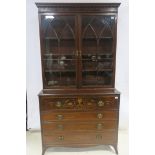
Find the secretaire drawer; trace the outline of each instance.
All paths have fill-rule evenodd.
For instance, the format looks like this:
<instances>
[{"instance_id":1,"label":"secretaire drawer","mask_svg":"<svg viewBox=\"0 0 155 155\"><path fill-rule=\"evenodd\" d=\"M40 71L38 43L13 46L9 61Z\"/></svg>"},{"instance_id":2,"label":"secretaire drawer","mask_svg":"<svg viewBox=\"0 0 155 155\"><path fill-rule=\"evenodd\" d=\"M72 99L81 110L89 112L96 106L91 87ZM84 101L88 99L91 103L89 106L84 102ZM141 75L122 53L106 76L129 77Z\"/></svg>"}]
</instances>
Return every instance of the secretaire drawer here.
<instances>
[{"instance_id":1,"label":"secretaire drawer","mask_svg":"<svg viewBox=\"0 0 155 155\"><path fill-rule=\"evenodd\" d=\"M116 138L116 133L111 131L112 132L109 131L102 133L92 133L94 132L90 133L86 132L80 133L72 132L74 133L64 133L66 134L59 132L61 133L55 133L51 135L43 136L43 140L45 144L59 144L57 145L66 144L104 144L102 143L107 144L111 144L115 143L117 139Z\"/></svg>"},{"instance_id":2,"label":"secretaire drawer","mask_svg":"<svg viewBox=\"0 0 155 155\"><path fill-rule=\"evenodd\" d=\"M56 110L87 110L108 109L118 109L118 96L103 96L91 97L87 97L83 96L85 97L78 97L72 98L74 97L66 98L61 97L59 98L55 98L49 97L41 99L40 106L41 111Z\"/></svg>"},{"instance_id":3,"label":"secretaire drawer","mask_svg":"<svg viewBox=\"0 0 155 155\"><path fill-rule=\"evenodd\" d=\"M117 120L118 116L118 111L114 110L104 111L88 112L42 112L41 114L41 118L42 122L46 121L48 124L48 122L57 121L66 121L70 120L75 121L80 120L84 121L87 120L91 121L96 120Z\"/></svg>"},{"instance_id":4,"label":"secretaire drawer","mask_svg":"<svg viewBox=\"0 0 155 155\"><path fill-rule=\"evenodd\" d=\"M111 120L113 121L101 121L89 122L91 121L85 122L76 122L72 121L68 122L46 122L42 123L42 129L45 134L50 134L54 132L64 131L66 132L77 131L81 132L79 131L104 131L109 130L116 131L117 127L117 121L113 120L115 121Z\"/></svg>"}]
</instances>

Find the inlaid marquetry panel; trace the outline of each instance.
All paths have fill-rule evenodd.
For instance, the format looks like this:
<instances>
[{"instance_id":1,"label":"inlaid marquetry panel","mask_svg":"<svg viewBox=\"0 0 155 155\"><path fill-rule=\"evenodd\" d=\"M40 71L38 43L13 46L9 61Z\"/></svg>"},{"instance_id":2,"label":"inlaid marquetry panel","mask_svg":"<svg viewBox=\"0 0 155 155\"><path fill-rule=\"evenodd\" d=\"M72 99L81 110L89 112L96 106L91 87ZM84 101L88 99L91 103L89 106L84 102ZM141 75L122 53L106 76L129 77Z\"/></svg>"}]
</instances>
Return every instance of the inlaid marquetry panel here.
<instances>
[{"instance_id":1,"label":"inlaid marquetry panel","mask_svg":"<svg viewBox=\"0 0 155 155\"><path fill-rule=\"evenodd\" d=\"M95 110L102 109L118 109L118 98L117 96L113 97L107 96L108 97L104 97L100 96L102 97L85 97L67 98L49 98L41 99L44 101L41 104L41 109L42 111L55 110L86 110L97 109Z\"/></svg>"}]
</instances>

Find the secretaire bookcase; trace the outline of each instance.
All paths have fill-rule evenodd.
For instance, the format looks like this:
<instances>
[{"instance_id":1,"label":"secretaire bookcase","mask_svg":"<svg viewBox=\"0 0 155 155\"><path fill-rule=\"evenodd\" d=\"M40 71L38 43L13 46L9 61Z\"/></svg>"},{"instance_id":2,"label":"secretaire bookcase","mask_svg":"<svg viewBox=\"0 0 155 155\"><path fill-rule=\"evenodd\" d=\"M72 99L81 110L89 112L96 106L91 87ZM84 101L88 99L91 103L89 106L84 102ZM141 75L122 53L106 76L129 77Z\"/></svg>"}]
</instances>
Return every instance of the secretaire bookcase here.
<instances>
[{"instance_id":1,"label":"secretaire bookcase","mask_svg":"<svg viewBox=\"0 0 155 155\"><path fill-rule=\"evenodd\" d=\"M48 147L85 147L101 145L109 145L113 146L117 154L119 110L120 93L115 88L115 74L117 27L117 14L120 3L36 3L38 9L40 33L41 57L43 86L43 90L39 94L40 115L42 139L42 155L43 155Z\"/></svg>"}]
</instances>

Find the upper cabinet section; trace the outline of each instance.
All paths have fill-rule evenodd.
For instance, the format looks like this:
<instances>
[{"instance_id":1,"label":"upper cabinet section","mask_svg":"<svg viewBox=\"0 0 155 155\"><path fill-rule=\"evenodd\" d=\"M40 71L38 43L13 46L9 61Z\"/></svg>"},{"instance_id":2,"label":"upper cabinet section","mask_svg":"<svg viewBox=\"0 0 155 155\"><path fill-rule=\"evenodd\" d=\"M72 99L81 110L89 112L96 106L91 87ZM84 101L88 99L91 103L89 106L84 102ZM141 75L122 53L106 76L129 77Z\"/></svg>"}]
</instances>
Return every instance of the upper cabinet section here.
<instances>
[{"instance_id":1,"label":"upper cabinet section","mask_svg":"<svg viewBox=\"0 0 155 155\"><path fill-rule=\"evenodd\" d=\"M39 16L40 32L41 54L42 69L43 87L45 89L64 88L99 87L103 87L114 88L115 82L115 68L116 52L117 12L119 3L100 3L96 4L86 3L59 3L61 4L53 3L36 3L38 8Z\"/></svg>"}]
</instances>

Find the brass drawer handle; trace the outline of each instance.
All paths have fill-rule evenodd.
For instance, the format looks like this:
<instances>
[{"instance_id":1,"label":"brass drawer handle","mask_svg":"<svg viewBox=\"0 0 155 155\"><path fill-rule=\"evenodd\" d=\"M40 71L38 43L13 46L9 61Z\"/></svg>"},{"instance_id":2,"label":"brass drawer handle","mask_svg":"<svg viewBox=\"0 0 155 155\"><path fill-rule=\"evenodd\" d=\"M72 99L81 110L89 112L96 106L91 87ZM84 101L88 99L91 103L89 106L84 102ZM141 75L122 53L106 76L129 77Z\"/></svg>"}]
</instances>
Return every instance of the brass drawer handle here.
<instances>
[{"instance_id":1,"label":"brass drawer handle","mask_svg":"<svg viewBox=\"0 0 155 155\"><path fill-rule=\"evenodd\" d=\"M69 101L68 106L73 106L73 104L74 103L70 102Z\"/></svg>"},{"instance_id":2,"label":"brass drawer handle","mask_svg":"<svg viewBox=\"0 0 155 155\"><path fill-rule=\"evenodd\" d=\"M57 114L57 119L60 120L61 120L65 117L63 115L59 114L58 116Z\"/></svg>"},{"instance_id":3,"label":"brass drawer handle","mask_svg":"<svg viewBox=\"0 0 155 155\"><path fill-rule=\"evenodd\" d=\"M97 113L97 118L100 119L102 119L103 118L103 114L99 113L98 115Z\"/></svg>"},{"instance_id":4,"label":"brass drawer handle","mask_svg":"<svg viewBox=\"0 0 155 155\"><path fill-rule=\"evenodd\" d=\"M102 135L98 134L97 136L96 134L96 139L99 140L101 140L102 139Z\"/></svg>"},{"instance_id":5,"label":"brass drawer handle","mask_svg":"<svg viewBox=\"0 0 155 155\"><path fill-rule=\"evenodd\" d=\"M61 106L62 108L62 104L59 100L56 104L56 107L60 108Z\"/></svg>"},{"instance_id":6,"label":"brass drawer handle","mask_svg":"<svg viewBox=\"0 0 155 155\"><path fill-rule=\"evenodd\" d=\"M57 128L60 130L63 130L64 129L63 125L59 124L58 126L57 124Z\"/></svg>"},{"instance_id":7,"label":"brass drawer handle","mask_svg":"<svg viewBox=\"0 0 155 155\"><path fill-rule=\"evenodd\" d=\"M97 125L97 129L100 130L103 128L103 124L102 123L98 123Z\"/></svg>"},{"instance_id":8,"label":"brass drawer handle","mask_svg":"<svg viewBox=\"0 0 155 155\"><path fill-rule=\"evenodd\" d=\"M92 106L92 103L90 102L87 103L88 106Z\"/></svg>"},{"instance_id":9,"label":"brass drawer handle","mask_svg":"<svg viewBox=\"0 0 155 155\"><path fill-rule=\"evenodd\" d=\"M60 140L64 140L64 136L59 136L58 139Z\"/></svg>"},{"instance_id":10,"label":"brass drawer handle","mask_svg":"<svg viewBox=\"0 0 155 155\"><path fill-rule=\"evenodd\" d=\"M100 100L98 103L99 108L100 107L103 107L104 106L104 102Z\"/></svg>"}]
</instances>

